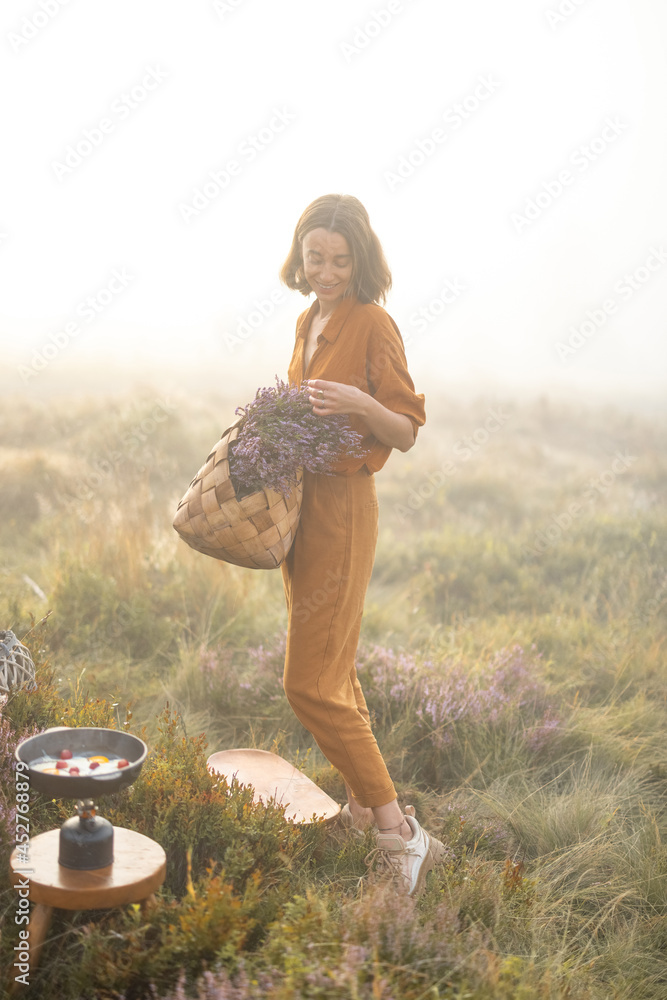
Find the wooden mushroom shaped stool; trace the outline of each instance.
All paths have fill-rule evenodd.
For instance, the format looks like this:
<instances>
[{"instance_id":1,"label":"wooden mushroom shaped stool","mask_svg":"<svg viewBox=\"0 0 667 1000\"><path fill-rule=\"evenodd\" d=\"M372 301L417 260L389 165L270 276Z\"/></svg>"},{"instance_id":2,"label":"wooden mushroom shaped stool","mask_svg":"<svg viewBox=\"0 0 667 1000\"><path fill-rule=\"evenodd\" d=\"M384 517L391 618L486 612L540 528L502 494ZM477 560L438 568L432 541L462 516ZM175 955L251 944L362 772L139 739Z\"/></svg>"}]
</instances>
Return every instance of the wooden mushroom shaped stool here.
<instances>
[{"instance_id":1,"label":"wooden mushroom shaped stool","mask_svg":"<svg viewBox=\"0 0 667 1000\"><path fill-rule=\"evenodd\" d=\"M28 930L29 967L31 972L37 967L54 908L69 910L106 909L130 903L139 903L145 911L154 893L164 882L166 871L166 856L162 847L144 835L127 829L114 827L114 859L112 864L94 870L78 870L65 867L58 862L60 833L56 828L29 840L29 861L21 857L18 848L13 851L10 862L14 886L30 904L30 921L23 926Z\"/></svg>"},{"instance_id":2,"label":"wooden mushroom shaped stool","mask_svg":"<svg viewBox=\"0 0 667 1000\"><path fill-rule=\"evenodd\" d=\"M212 774L221 774L230 781L235 776L240 784L253 786L255 802L266 802L271 799L285 806L285 818L295 824L309 824L316 820L331 822L338 816L341 807L306 775L280 756L264 750L239 748L214 753L207 759L207 767Z\"/></svg>"}]
</instances>

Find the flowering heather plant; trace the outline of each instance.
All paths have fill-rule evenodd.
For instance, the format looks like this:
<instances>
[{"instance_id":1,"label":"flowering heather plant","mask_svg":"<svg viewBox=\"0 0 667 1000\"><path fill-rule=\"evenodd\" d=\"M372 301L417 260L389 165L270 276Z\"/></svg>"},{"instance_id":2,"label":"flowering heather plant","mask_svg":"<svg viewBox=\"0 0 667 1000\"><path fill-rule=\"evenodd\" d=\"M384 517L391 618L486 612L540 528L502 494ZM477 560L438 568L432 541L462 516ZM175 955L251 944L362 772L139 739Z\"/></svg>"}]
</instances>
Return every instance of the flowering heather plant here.
<instances>
[{"instance_id":1,"label":"flowering heather plant","mask_svg":"<svg viewBox=\"0 0 667 1000\"><path fill-rule=\"evenodd\" d=\"M453 741L453 724L464 721L474 725L482 724L492 726L511 716L524 710L530 715L546 699L546 690L535 669L541 654L526 653L522 647L516 644L510 648L502 649L473 677L459 665L453 666L443 675L424 679L420 693L421 703L417 711L418 724L425 729L435 746L445 746Z\"/></svg>"},{"instance_id":2,"label":"flowering heather plant","mask_svg":"<svg viewBox=\"0 0 667 1000\"><path fill-rule=\"evenodd\" d=\"M211 649L202 644L199 653L199 671L208 695L214 700L223 699L226 706L251 710L259 708L268 709L271 704L284 699L282 677L286 646L286 633L282 632L269 646L248 647L244 649L242 666L234 661L234 652L232 648L221 645Z\"/></svg>"},{"instance_id":3,"label":"flowering heather plant","mask_svg":"<svg viewBox=\"0 0 667 1000\"><path fill-rule=\"evenodd\" d=\"M527 746L533 753L537 753L548 747L557 733L562 730L562 720L555 715L551 706L548 705L542 717L535 725L524 728L523 737Z\"/></svg>"},{"instance_id":4,"label":"flowering heather plant","mask_svg":"<svg viewBox=\"0 0 667 1000\"><path fill-rule=\"evenodd\" d=\"M446 659L437 663L427 660L418 663L414 656L378 646L366 647L362 643L357 664L369 707L392 721L414 711L414 724L436 748L445 748L461 738L466 726L488 730L516 716L526 721L523 733L527 747L536 752L544 747L561 724L549 706L547 691L538 669L541 656L533 647L528 652L518 644L500 650L475 672L463 665Z\"/></svg>"},{"instance_id":5,"label":"flowering heather plant","mask_svg":"<svg viewBox=\"0 0 667 1000\"><path fill-rule=\"evenodd\" d=\"M351 429L346 415L336 414L325 417L314 414L309 399L309 391L305 382L299 387L289 385L276 377L276 386L258 389L254 400L245 407L238 407L235 412L244 416L237 439L230 448L230 474L239 498L266 487L288 496L297 481L299 467L314 473L329 474L334 464L344 456L361 457L365 454L359 447L362 436Z\"/></svg>"}]
</instances>

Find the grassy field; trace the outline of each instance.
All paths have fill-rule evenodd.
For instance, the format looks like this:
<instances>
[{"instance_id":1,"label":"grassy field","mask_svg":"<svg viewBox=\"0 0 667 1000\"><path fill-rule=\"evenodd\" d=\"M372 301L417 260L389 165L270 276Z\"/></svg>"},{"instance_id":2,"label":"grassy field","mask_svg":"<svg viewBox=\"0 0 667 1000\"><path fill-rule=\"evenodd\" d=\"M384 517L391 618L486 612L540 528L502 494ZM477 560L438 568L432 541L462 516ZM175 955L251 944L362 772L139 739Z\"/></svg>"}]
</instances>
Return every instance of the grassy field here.
<instances>
[{"instance_id":1,"label":"grassy field","mask_svg":"<svg viewBox=\"0 0 667 1000\"><path fill-rule=\"evenodd\" d=\"M168 852L168 877L154 910L144 921L136 909L57 916L33 982L33 995L63 997L340 998L344 1000L556 1000L663 1000L667 995L667 719L665 641L667 610L667 420L617 409L551 401L429 400L429 422L412 452L393 455L377 481L381 510L380 536L358 657L359 674L400 799L449 847L448 862L431 875L421 900L395 899L363 863L374 842L353 840L336 829L290 827L278 808L253 806L248 790L212 781L204 767L208 753L234 745L277 749L342 802L343 784L294 718L281 690L285 619L280 573L238 569L192 552L170 528L175 505L239 400L163 396L146 388L141 393L107 400L57 399L41 404L0 400L0 626L25 637L38 666L38 691L13 694L0 716L1 958L12 977L16 900L6 875L14 828L11 754L20 737L51 725L109 725L144 734L153 752L134 787L105 801L104 816L158 839ZM72 806L31 797L32 832L58 826Z\"/></svg>"}]
</instances>

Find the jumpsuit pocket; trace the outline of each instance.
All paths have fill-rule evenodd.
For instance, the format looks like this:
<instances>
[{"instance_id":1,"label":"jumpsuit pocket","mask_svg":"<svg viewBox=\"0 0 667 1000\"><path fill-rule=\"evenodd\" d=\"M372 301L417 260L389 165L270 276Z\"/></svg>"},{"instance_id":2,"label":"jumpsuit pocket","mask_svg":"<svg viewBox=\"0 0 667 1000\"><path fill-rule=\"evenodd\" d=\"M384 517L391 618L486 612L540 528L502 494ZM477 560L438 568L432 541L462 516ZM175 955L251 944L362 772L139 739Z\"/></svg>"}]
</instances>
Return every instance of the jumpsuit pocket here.
<instances>
[{"instance_id":1,"label":"jumpsuit pocket","mask_svg":"<svg viewBox=\"0 0 667 1000\"><path fill-rule=\"evenodd\" d=\"M347 484L346 477L331 475L322 475L322 480L326 485L329 501L327 505L332 514L337 521L340 529L345 531L347 527Z\"/></svg>"},{"instance_id":2,"label":"jumpsuit pocket","mask_svg":"<svg viewBox=\"0 0 667 1000\"><path fill-rule=\"evenodd\" d=\"M376 492L374 477L373 477L365 481L367 493L367 498L363 505L364 510L379 510L379 504Z\"/></svg>"}]
</instances>

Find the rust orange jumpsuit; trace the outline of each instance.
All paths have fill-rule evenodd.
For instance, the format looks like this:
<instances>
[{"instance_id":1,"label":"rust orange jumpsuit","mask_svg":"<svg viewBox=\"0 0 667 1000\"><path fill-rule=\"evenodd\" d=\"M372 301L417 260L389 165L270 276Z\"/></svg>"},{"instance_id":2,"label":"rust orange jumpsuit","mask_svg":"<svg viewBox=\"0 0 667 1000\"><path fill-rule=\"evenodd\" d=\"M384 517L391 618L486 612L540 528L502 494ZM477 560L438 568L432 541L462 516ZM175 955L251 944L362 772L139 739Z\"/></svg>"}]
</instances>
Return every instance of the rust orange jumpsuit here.
<instances>
[{"instance_id":1,"label":"rust orange jumpsuit","mask_svg":"<svg viewBox=\"0 0 667 1000\"><path fill-rule=\"evenodd\" d=\"M335 476L305 473L301 517L293 545L282 567L288 618L284 689L297 718L310 731L326 758L340 771L361 807L376 807L391 802L397 795L369 723L369 712L356 674L355 661L365 597L372 570L377 539L378 511L374 475L385 463L392 449L376 440L361 417L350 416L351 426L363 435L362 447L368 451L362 459L343 459L335 468ZM299 385L303 378L318 378L357 386L389 409L407 415L415 430L425 422L424 395L416 394L406 363L403 342L395 322L379 305L361 303L352 295L338 304L319 337L307 371L303 371L304 347L312 318L318 307L317 299L298 319L295 348L288 371L289 382Z\"/></svg>"}]
</instances>

